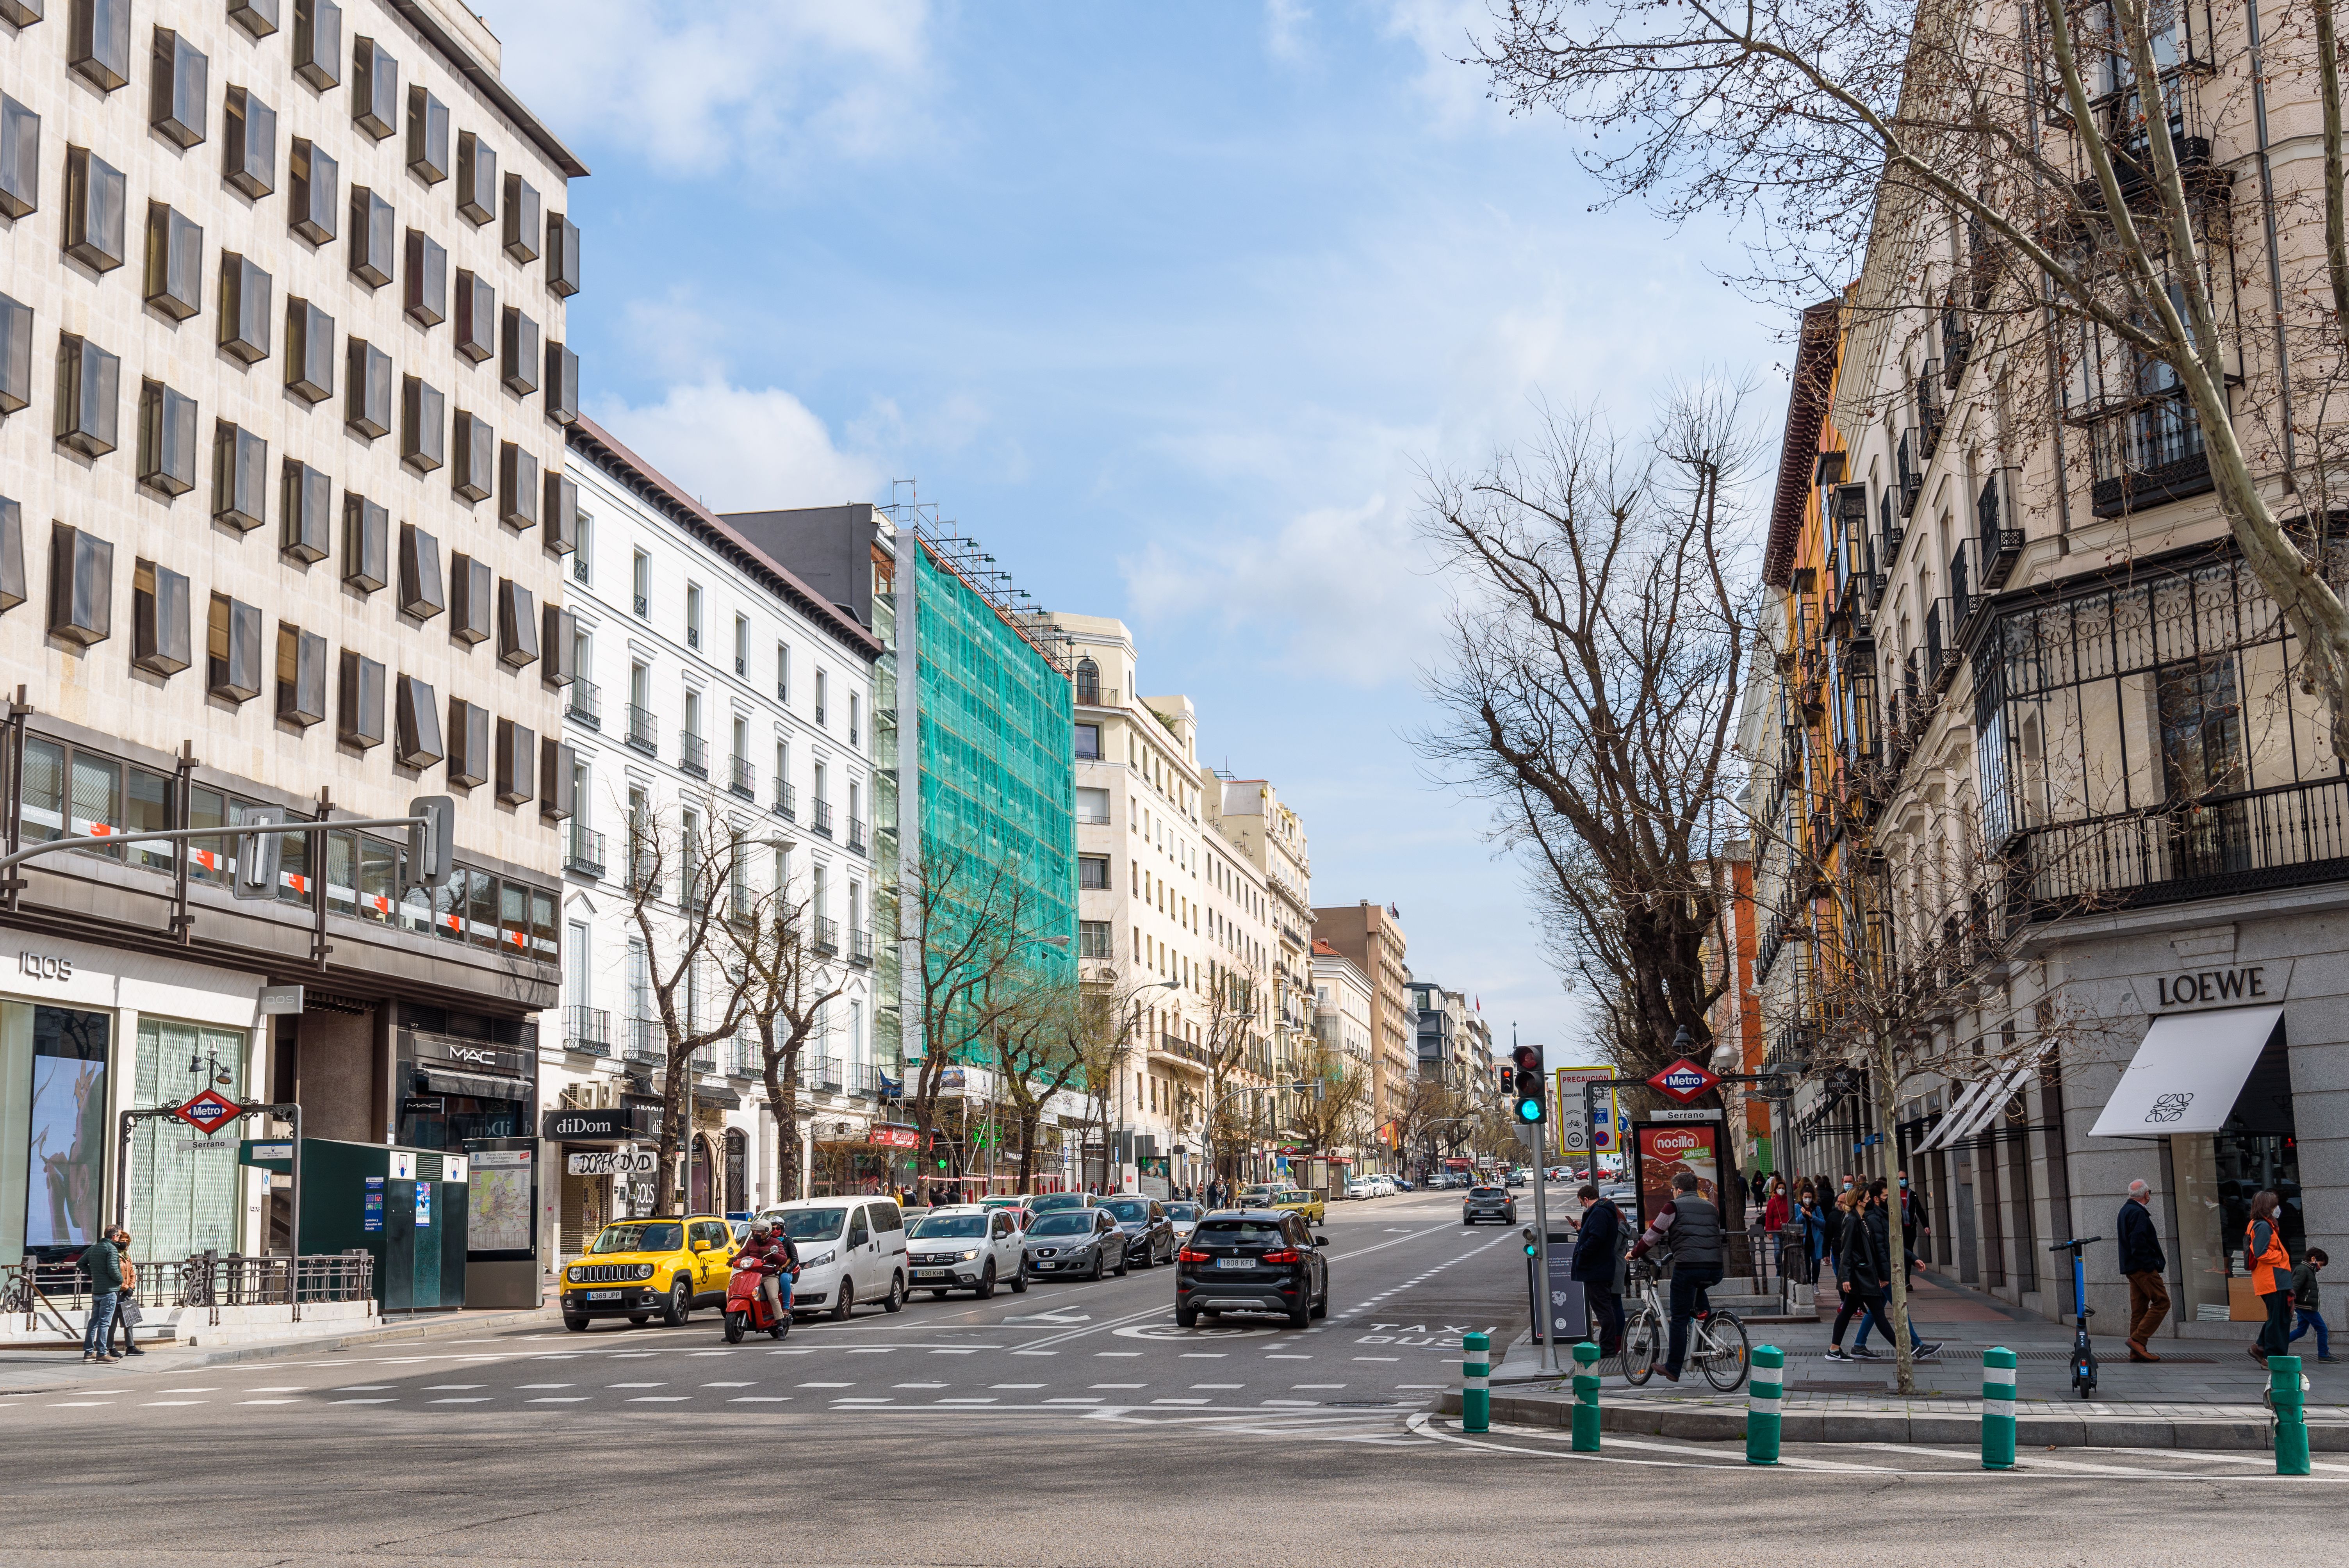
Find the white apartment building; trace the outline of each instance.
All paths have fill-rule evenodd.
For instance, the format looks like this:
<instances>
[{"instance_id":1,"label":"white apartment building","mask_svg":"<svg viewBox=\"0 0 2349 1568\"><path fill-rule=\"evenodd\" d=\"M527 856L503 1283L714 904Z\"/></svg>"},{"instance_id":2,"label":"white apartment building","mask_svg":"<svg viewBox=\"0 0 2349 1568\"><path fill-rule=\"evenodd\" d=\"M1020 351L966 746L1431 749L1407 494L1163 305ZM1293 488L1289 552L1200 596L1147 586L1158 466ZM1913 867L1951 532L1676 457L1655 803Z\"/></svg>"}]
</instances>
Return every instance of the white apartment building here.
<instances>
[{"instance_id":1,"label":"white apartment building","mask_svg":"<svg viewBox=\"0 0 2349 1568\"><path fill-rule=\"evenodd\" d=\"M286 838L274 898L232 899L229 841L128 846L32 861L0 911L27 953L0 988L0 1257L77 1251L120 1191L144 1257L283 1247L284 1197L235 1159L236 1129L197 1141L141 1123L125 1171L115 1158L114 1115L217 1086L246 1101L299 1102L306 1136L461 1153L479 1140L535 1137L537 1014L556 1002L562 820L571 809L561 747L567 553L574 506L562 433L578 399L564 311L580 286L580 240L566 190L586 169L502 83L500 42L453 0L82 0L0 7L0 669L26 703L0 728L0 777L23 785L1 814L8 851L59 836L199 829L281 813L291 821L399 818L417 795L454 797L458 878L434 892L404 885L401 833L321 830ZM27 1202L25 1148L78 1120L62 1094L95 1116L37 1181L70 1202ZM258 994L273 980L304 985L302 1013L261 1015ZM536 1303L527 1261L519 1273L471 1270L468 1290L500 1278ZM531 1250L522 1234L474 1240L512 1258Z\"/></svg>"},{"instance_id":2,"label":"white apartment building","mask_svg":"<svg viewBox=\"0 0 2349 1568\"><path fill-rule=\"evenodd\" d=\"M1076 688L1075 732L1081 972L1086 982L1111 988L1132 1017L1131 1047L1110 1111L1114 1133L1142 1190L1204 1183L1215 986L1237 982L1258 1015L1243 1061L1261 1064L1269 1030L1270 896L1262 877L1220 841L1204 820L1204 795L1217 783L1196 761L1196 717L1187 696L1136 696L1137 659L1131 631L1118 620L1061 614L1051 621L1069 639Z\"/></svg>"},{"instance_id":3,"label":"white apartment building","mask_svg":"<svg viewBox=\"0 0 2349 1568\"><path fill-rule=\"evenodd\" d=\"M1365 1097L1350 1135L1324 1152L1354 1157L1371 1141L1372 1105L1367 1090L1373 1082L1373 995L1371 982L1360 968L1325 942L1315 942L1309 962L1315 1005L1314 1029L1323 1048L1342 1058L1365 1087Z\"/></svg>"},{"instance_id":4,"label":"white apartment building","mask_svg":"<svg viewBox=\"0 0 2349 1568\"><path fill-rule=\"evenodd\" d=\"M871 832L872 669L880 647L867 631L589 420L572 432L573 471L580 486L580 547L572 562L576 668L565 720L578 770L566 863L564 1030L542 1048L549 1101L614 1114L586 1119L592 1135L548 1150L564 1164L560 1220L565 1245L650 1196L648 1176L617 1182L597 1173L619 1146L649 1147L657 1133L667 1043L651 995L652 965L673 965L658 946L683 939L683 915L665 898L666 933L648 948L634 923L627 846L630 821L650 819L670 846L668 879L681 883L676 845L731 841L743 901L781 887L807 910L812 943L844 984L799 1065L801 1125L780 1133L764 1095L755 1034L696 1056L692 1202L698 1210L737 1213L785 1192L785 1161L802 1192L821 1144L864 1145L882 1091L874 1055ZM686 1001L688 1015L723 1004L715 975Z\"/></svg>"}]
</instances>

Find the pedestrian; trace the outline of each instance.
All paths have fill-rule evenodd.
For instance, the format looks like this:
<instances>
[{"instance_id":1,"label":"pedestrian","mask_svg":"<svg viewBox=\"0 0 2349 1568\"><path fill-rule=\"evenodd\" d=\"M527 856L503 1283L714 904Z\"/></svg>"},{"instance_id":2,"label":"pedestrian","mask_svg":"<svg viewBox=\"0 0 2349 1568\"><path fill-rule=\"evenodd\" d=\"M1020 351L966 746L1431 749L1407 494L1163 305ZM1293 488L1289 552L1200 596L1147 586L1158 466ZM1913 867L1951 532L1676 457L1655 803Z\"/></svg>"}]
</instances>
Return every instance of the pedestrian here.
<instances>
[{"instance_id":1,"label":"pedestrian","mask_svg":"<svg viewBox=\"0 0 2349 1568\"><path fill-rule=\"evenodd\" d=\"M1792 1206L1784 1178L1775 1176L1770 1179L1767 1199L1764 1206L1761 1223L1764 1234L1775 1237L1775 1266L1781 1280L1785 1276L1785 1261L1787 1243L1785 1231L1792 1214Z\"/></svg>"},{"instance_id":2,"label":"pedestrian","mask_svg":"<svg viewBox=\"0 0 2349 1568\"><path fill-rule=\"evenodd\" d=\"M78 1265L88 1279L90 1298L82 1357L85 1363L115 1364L119 1358L111 1354L110 1339L113 1320L124 1282L123 1261L126 1253L109 1231L82 1253Z\"/></svg>"},{"instance_id":3,"label":"pedestrian","mask_svg":"<svg viewBox=\"0 0 2349 1568\"><path fill-rule=\"evenodd\" d=\"M1859 1212L1864 1197L1847 1187L1839 1195L1830 1221L1829 1255L1837 1280L1841 1304L1831 1330L1831 1343L1825 1358L1833 1362L1850 1359L1844 1348L1844 1338L1852 1318L1866 1316L1884 1289L1889 1268L1889 1257L1878 1257Z\"/></svg>"},{"instance_id":4,"label":"pedestrian","mask_svg":"<svg viewBox=\"0 0 2349 1568\"><path fill-rule=\"evenodd\" d=\"M1878 1178L1865 1190L1859 1212L1862 1222L1869 1230L1871 1253L1890 1259L1890 1200L1885 1181ZM1884 1293L1869 1302L1849 1355L1857 1359L1880 1359L1883 1353L1871 1350L1867 1343L1871 1328L1880 1332L1888 1342L1895 1342L1895 1335L1885 1311L1889 1299L1889 1268L1885 1276ZM1920 1359L1938 1355L1942 1343L1922 1341L1912 1316L1909 1324L1912 1357Z\"/></svg>"},{"instance_id":5,"label":"pedestrian","mask_svg":"<svg viewBox=\"0 0 2349 1568\"><path fill-rule=\"evenodd\" d=\"M147 1354L135 1344L135 1329L141 1314L136 1301L137 1272L135 1264L129 1255L129 1235L126 1232L119 1232L118 1244L121 1253L123 1285L118 1294L114 1322L120 1334L123 1356L142 1356Z\"/></svg>"},{"instance_id":6,"label":"pedestrian","mask_svg":"<svg viewBox=\"0 0 2349 1568\"><path fill-rule=\"evenodd\" d=\"M1620 1352L1624 1318L1620 1295L1624 1234L1621 1213L1612 1202L1602 1198L1596 1185L1585 1184L1577 1192L1582 1210L1570 1264L1571 1278L1582 1284L1601 1356L1614 1356Z\"/></svg>"},{"instance_id":7,"label":"pedestrian","mask_svg":"<svg viewBox=\"0 0 2349 1568\"><path fill-rule=\"evenodd\" d=\"M1897 1172L1899 1188L1899 1199L1906 1268L1912 1286L1919 1260L1919 1241L1920 1236L1930 1238L1930 1214L1921 1190L1913 1186L1907 1171Z\"/></svg>"},{"instance_id":8,"label":"pedestrian","mask_svg":"<svg viewBox=\"0 0 2349 1568\"><path fill-rule=\"evenodd\" d=\"M2335 1360L2329 1353L2329 1328L2321 1312L2317 1274L2330 1263L2323 1249L2311 1249L2302 1262L2292 1274L2297 1323L2290 1336L2290 1341L2296 1341L2313 1327L2316 1333L2319 1362L2332 1363Z\"/></svg>"},{"instance_id":9,"label":"pedestrian","mask_svg":"<svg viewBox=\"0 0 2349 1568\"><path fill-rule=\"evenodd\" d=\"M1669 1346L1662 1376L1678 1383L1686 1354L1689 1326L1693 1317L1710 1315L1708 1287L1723 1279L1726 1254L1722 1217L1716 1205L1701 1195L1699 1178L1684 1169L1671 1179L1672 1194L1627 1254L1630 1258L1641 1257L1655 1245L1665 1245L1671 1254Z\"/></svg>"},{"instance_id":10,"label":"pedestrian","mask_svg":"<svg viewBox=\"0 0 2349 1568\"><path fill-rule=\"evenodd\" d=\"M2132 1362L2157 1362L2162 1358L2149 1349L2149 1342L2165 1319L2172 1302L2166 1283L2166 1258L2149 1207L2149 1184L2140 1178L2130 1181L2127 1197L2121 1206L2116 1226L2120 1271L2129 1287L2127 1348Z\"/></svg>"},{"instance_id":11,"label":"pedestrian","mask_svg":"<svg viewBox=\"0 0 2349 1568\"><path fill-rule=\"evenodd\" d=\"M2246 1263L2256 1292L2266 1308L2267 1317L2260 1336L2248 1350L2252 1358L2264 1367L2270 1356L2286 1354L2292 1309L2292 1290L2288 1253L2277 1222L2281 1199L2273 1190L2262 1190L2253 1198L2246 1237Z\"/></svg>"},{"instance_id":12,"label":"pedestrian","mask_svg":"<svg viewBox=\"0 0 2349 1568\"><path fill-rule=\"evenodd\" d=\"M1798 1192L1798 1211L1802 1217L1805 1264L1804 1283L1816 1288L1827 1245L1829 1220L1822 1186L1806 1181Z\"/></svg>"}]
</instances>

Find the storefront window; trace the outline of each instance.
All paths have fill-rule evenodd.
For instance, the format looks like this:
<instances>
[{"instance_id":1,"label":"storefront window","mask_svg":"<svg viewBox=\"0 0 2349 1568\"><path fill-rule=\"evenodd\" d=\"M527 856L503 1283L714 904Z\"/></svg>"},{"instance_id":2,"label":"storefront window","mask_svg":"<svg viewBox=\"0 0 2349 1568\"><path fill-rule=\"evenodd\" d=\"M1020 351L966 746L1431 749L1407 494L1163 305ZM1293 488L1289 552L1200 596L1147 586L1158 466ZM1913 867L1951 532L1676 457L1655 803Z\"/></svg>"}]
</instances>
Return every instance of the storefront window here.
<instances>
[{"instance_id":1,"label":"storefront window","mask_svg":"<svg viewBox=\"0 0 2349 1568\"><path fill-rule=\"evenodd\" d=\"M235 1251L241 1246L237 1140L246 1132L236 1123L208 1138L177 1120L157 1119L134 1123L130 1169L124 1176L129 1224L139 1257L181 1258L211 1249ZM143 1107L180 1103L207 1087L241 1100L245 1093L246 1033L141 1017L135 1044L133 1103Z\"/></svg>"},{"instance_id":2,"label":"storefront window","mask_svg":"<svg viewBox=\"0 0 2349 1568\"><path fill-rule=\"evenodd\" d=\"M441 938L450 941L463 941L470 873L459 867L440 888L430 891L434 929Z\"/></svg>"},{"instance_id":3,"label":"storefront window","mask_svg":"<svg viewBox=\"0 0 2349 1568\"><path fill-rule=\"evenodd\" d=\"M282 902L305 905L309 903L312 870L309 852L310 834L289 832L277 835L282 844L280 872L277 898ZM240 814L250 809L240 806Z\"/></svg>"},{"instance_id":4,"label":"storefront window","mask_svg":"<svg viewBox=\"0 0 2349 1568\"><path fill-rule=\"evenodd\" d=\"M2248 1274L2245 1249L2251 1202L2260 1191L2273 1190L2279 1196L2278 1229L2291 1256L2297 1262L2305 1251L2305 1216L2298 1162L2297 1140L2287 1051L2279 1041L2265 1048L2249 1076L2224 1126L2215 1134L2173 1136L2169 1147L2184 1274L2181 1315L2199 1321L2230 1320L2231 1281Z\"/></svg>"},{"instance_id":5,"label":"storefront window","mask_svg":"<svg viewBox=\"0 0 2349 1568\"><path fill-rule=\"evenodd\" d=\"M95 1240L102 1221L103 1180L109 1140L108 1072L111 1055L111 1015L9 1003L5 1006L12 1074L21 1061L27 1075L0 1095L0 1103L26 1103L21 1250L48 1258L69 1254Z\"/></svg>"}]
</instances>

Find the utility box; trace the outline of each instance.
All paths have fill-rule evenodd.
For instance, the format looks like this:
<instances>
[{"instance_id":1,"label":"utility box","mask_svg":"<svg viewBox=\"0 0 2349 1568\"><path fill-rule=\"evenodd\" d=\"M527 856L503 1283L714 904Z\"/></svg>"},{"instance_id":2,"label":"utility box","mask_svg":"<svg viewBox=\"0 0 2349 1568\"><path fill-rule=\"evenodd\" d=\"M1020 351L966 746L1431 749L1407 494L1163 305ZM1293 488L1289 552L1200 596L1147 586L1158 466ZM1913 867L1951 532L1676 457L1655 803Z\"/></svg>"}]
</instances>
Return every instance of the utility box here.
<instances>
[{"instance_id":1,"label":"utility box","mask_svg":"<svg viewBox=\"0 0 2349 1568\"><path fill-rule=\"evenodd\" d=\"M308 1138L303 1139L298 1254L319 1255L365 1250L374 1257L375 1296L385 1314L456 1309L465 1305L468 1241L468 1160L444 1151ZM242 1162L275 1172L292 1173L290 1140L247 1140L241 1150Z\"/></svg>"}]
</instances>

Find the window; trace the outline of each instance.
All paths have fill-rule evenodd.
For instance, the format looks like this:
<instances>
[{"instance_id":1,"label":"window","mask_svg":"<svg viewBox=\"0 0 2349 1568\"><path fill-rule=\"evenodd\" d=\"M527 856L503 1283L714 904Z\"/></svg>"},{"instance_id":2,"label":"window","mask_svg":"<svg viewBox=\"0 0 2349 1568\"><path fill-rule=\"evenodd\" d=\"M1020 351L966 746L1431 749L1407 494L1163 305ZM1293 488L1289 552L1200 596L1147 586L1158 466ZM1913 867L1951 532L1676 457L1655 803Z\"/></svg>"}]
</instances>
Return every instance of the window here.
<instances>
[{"instance_id":1,"label":"window","mask_svg":"<svg viewBox=\"0 0 2349 1568\"><path fill-rule=\"evenodd\" d=\"M580 230L564 213L549 213L548 217L545 261L546 284L550 292L562 298L575 294L580 291Z\"/></svg>"},{"instance_id":2,"label":"window","mask_svg":"<svg viewBox=\"0 0 2349 1568\"><path fill-rule=\"evenodd\" d=\"M1083 890L1107 890L1110 886L1110 859L1106 856L1080 855L1078 859L1079 873L1079 887Z\"/></svg>"},{"instance_id":3,"label":"window","mask_svg":"<svg viewBox=\"0 0 2349 1568\"><path fill-rule=\"evenodd\" d=\"M826 720L828 677L827 672L820 668L815 672L814 718L819 727L825 726Z\"/></svg>"},{"instance_id":4,"label":"window","mask_svg":"<svg viewBox=\"0 0 2349 1568\"><path fill-rule=\"evenodd\" d=\"M338 167L336 160L305 138L292 138L289 157L289 228L314 245L324 245L335 239L338 211Z\"/></svg>"},{"instance_id":5,"label":"window","mask_svg":"<svg viewBox=\"0 0 2349 1568\"><path fill-rule=\"evenodd\" d=\"M305 300L289 296L287 304L287 337L285 359L285 382L287 388L308 404L315 405L333 395L335 318Z\"/></svg>"},{"instance_id":6,"label":"window","mask_svg":"<svg viewBox=\"0 0 2349 1568\"><path fill-rule=\"evenodd\" d=\"M444 393L411 375L402 377L400 454L403 463L419 472L429 472L444 465L446 457L448 425Z\"/></svg>"},{"instance_id":7,"label":"window","mask_svg":"<svg viewBox=\"0 0 2349 1568\"><path fill-rule=\"evenodd\" d=\"M1103 921L1079 921L1079 956L1085 959L1110 960L1114 957L1111 923Z\"/></svg>"},{"instance_id":8,"label":"window","mask_svg":"<svg viewBox=\"0 0 2349 1568\"><path fill-rule=\"evenodd\" d=\"M26 217L36 209L38 197L39 144L40 116L16 99L0 93L0 211L12 219Z\"/></svg>"},{"instance_id":9,"label":"window","mask_svg":"<svg viewBox=\"0 0 2349 1568\"><path fill-rule=\"evenodd\" d=\"M197 412L195 400L150 379L142 384L140 423L139 477L141 483L166 496L175 497L192 490L196 478Z\"/></svg>"},{"instance_id":10,"label":"window","mask_svg":"<svg viewBox=\"0 0 2349 1568\"><path fill-rule=\"evenodd\" d=\"M60 334L58 348L55 436L59 444L91 459L108 454L117 449L120 358L72 334Z\"/></svg>"},{"instance_id":11,"label":"window","mask_svg":"<svg viewBox=\"0 0 2349 1568\"><path fill-rule=\"evenodd\" d=\"M571 573L574 579L583 584L593 584L593 559L594 515L575 508L575 489L567 479L564 483L570 487L574 500L571 516L575 520Z\"/></svg>"},{"instance_id":12,"label":"window","mask_svg":"<svg viewBox=\"0 0 2349 1568\"><path fill-rule=\"evenodd\" d=\"M450 171L450 115L448 107L419 84L409 88L407 129L407 166L428 186L446 181Z\"/></svg>"},{"instance_id":13,"label":"window","mask_svg":"<svg viewBox=\"0 0 2349 1568\"><path fill-rule=\"evenodd\" d=\"M699 585L688 583L686 596L687 641L689 647L699 648L702 643L703 608L703 594Z\"/></svg>"},{"instance_id":14,"label":"window","mask_svg":"<svg viewBox=\"0 0 2349 1568\"><path fill-rule=\"evenodd\" d=\"M506 388L520 397L528 397L539 387L542 360L540 330L536 323L515 305L505 306L501 320L501 379Z\"/></svg>"},{"instance_id":15,"label":"window","mask_svg":"<svg viewBox=\"0 0 2349 1568\"><path fill-rule=\"evenodd\" d=\"M448 252L436 240L413 228L406 232L406 280L403 308L409 317L427 328L445 321L448 305Z\"/></svg>"},{"instance_id":16,"label":"window","mask_svg":"<svg viewBox=\"0 0 2349 1568\"><path fill-rule=\"evenodd\" d=\"M185 320L201 310L202 228L164 203L150 201L145 264L144 298L173 320Z\"/></svg>"},{"instance_id":17,"label":"window","mask_svg":"<svg viewBox=\"0 0 2349 1568\"><path fill-rule=\"evenodd\" d=\"M750 624L747 618L738 614L734 619L733 654L735 672L738 676L746 676L749 658Z\"/></svg>"},{"instance_id":18,"label":"window","mask_svg":"<svg viewBox=\"0 0 2349 1568\"><path fill-rule=\"evenodd\" d=\"M861 698L859 694L853 692L849 695L848 743L853 748L860 745L860 736Z\"/></svg>"},{"instance_id":19,"label":"window","mask_svg":"<svg viewBox=\"0 0 2349 1568\"><path fill-rule=\"evenodd\" d=\"M791 650L787 644L778 643L776 649L776 694L778 702L788 706L790 698Z\"/></svg>"},{"instance_id":20,"label":"window","mask_svg":"<svg viewBox=\"0 0 2349 1568\"><path fill-rule=\"evenodd\" d=\"M494 487L497 448L494 429L480 415L460 409L455 414L451 430L452 442L451 485L455 494L470 502L488 498Z\"/></svg>"},{"instance_id":21,"label":"window","mask_svg":"<svg viewBox=\"0 0 2349 1568\"><path fill-rule=\"evenodd\" d=\"M352 431L370 440L388 433L393 420L392 370L389 356L360 338L347 339L346 366L347 387L346 425Z\"/></svg>"},{"instance_id":22,"label":"window","mask_svg":"<svg viewBox=\"0 0 2349 1568\"><path fill-rule=\"evenodd\" d=\"M651 571L650 558L647 552L638 550L633 554L632 570L633 613L640 618L648 618Z\"/></svg>"},{"instance_id":23,"label":"window","mask_svg":"<svg viewBox=\"0 0 2349 1568\"><path fill-rule=\"evenodd\" d=\"M513 261L525 263L539 258L542 222L541 196L537 190L517 173L509 172L504 177L503 190L504 206L502 247Z\"/></svg>"},{"instance_id":24,"label":"window","mask_svg":"<svg viewBox=\"0 0 2349 1568\"><path fill-rule=\"evenodd\" d=\"M1102 757L1101 743L1101 726L1097 723L1079 723L1073 727L1075 738L1075 756L1081 759L1098 759Z\"/></svg>"},{"instance_id":25,"label":"window","mask_svg":"<svg viewBox=\"0 0 2349 1568\"><path fill-rule=\"evenodd\" d=\"M1106 789L1079 787L1076 791L1076 820L1080 825L1108 825L1111 821L1110 791Z\"/></svg>"},{"instance_id":26,"label":"window","mask_svg":"<svg viewBox=\"0 0 2349 1568\"><path fill-rule=\"evenodd\" d=\"M457 160L457 209L477 227L493 221L500 193L495 150L481 143L475 132L465 131L459 134Z\"/></svg>"},{"instance_id":27,"label":"window","mask_svg":"<svg viewBox=\"0 0 2349 1568\"><path fill-rule=\"evenodd\" d=\"M398 115L398 61L379 43L366 37L355 38L352 107L353 121L372 139L380 141L395 133Z\"/></svg>"},{"instance_id":28,"label":"window","mask_svg":"<svg viewBox=\"0 0 2349 1568\"><path fill-rule=\"evenodd\" d=\"M1081 704L1099 705L1101 701L1098 665L1089 657L1080 660L1076 669L1076 701Z\"/></svg>"},{"instance_id":29,"label":"window","mask_svg":"<svg viewBox=\"0 0 2349 1568\"><path fill-rule=\"evenodd\" d=\"M275 112L243 87L229 87L224 97L224 181L250 199L257 201L274 190L274 152Z\"/></svg>"},{"instance_id":30,"label":"window","mask_svg":"<svg viewBox=\"0 0 2349 1568\"><path fill-rule=\"evenodd\" d=\"M132 61L130 0L75 0L67 64L105 93L127 85Z\"/></svg>"}]
</instances>

